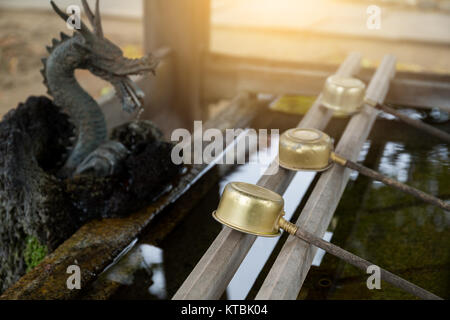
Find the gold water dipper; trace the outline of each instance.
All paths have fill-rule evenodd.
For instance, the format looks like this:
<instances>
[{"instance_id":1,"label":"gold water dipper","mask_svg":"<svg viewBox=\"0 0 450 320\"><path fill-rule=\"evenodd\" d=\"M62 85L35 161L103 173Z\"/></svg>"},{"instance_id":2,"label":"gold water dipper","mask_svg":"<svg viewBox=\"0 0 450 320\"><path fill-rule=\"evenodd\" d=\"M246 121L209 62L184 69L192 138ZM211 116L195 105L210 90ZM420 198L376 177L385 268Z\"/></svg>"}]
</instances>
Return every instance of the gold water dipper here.
<instances>
[{"instance_id":1,"label":"gold water dipper","mask_svg":"<svg viewBox=\"0 0 450 320\"><path fill-rule=\"evenodd\" d=\"M281 135L279 142L279 153L278 160L280 166L286 169L297 171L323 171L328 169L335 163L354 170L364 175L412 195L424 201L437 206L445 210L450 210L450 204L438 198L419 190L383 175L378 172L346 159L334 152L333 140L327 134L315 129L296 128L288 130Z\"/></svg>"},{"instance_id":2,"label":"gold water dipper","mask_svg":"<svg viewBox=\"0 0 450 320\"><path fill-rule=\"evenodd\" d=\"M270 190L259 186L241 182L232 182L226 186L223 193L217 210L213 212L213 217L222 224L238 231L254 235L268 237L274 237L280 235L280 228L286 231L290 234L330 253L366 272L368 267L373 264L304 230L284 219L284 199L278 194ZM423 299L430 299L435 300L441 298L395 275L381 268L380 269L381 279L386 281L415 295Z\"/></svg>"}]
</instances>

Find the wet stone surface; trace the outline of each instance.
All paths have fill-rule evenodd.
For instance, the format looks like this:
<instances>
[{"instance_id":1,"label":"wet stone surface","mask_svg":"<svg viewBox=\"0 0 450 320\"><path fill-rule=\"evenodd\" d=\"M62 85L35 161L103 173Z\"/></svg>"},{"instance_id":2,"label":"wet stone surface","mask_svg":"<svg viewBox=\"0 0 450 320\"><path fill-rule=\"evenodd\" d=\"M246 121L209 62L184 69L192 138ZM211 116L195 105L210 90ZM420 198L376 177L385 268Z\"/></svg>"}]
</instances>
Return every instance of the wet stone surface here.
<instances>
[{"instance_id":1,"label":"wet stone surface","mask_svg":"<svg viewBox=\"0 0 450 320\"><path fill-rule=\"evenodd\" d=\"M115 129L111 137L121 142L131 151L116 175L99 178L89 175L82 175L67 179L59 179L56 174L67 156L65 152L72 143L70 138L74 135L73 127L68 118L46 97L31 97L27 101L8 113L0 124L0 293L24 274L27 267L24 258L24 253L27 237L33 237L51 252L86 222L93 219L126 216L145 207L162 194L179 174L182 168L173 164L170 160L172 144L162 141L162 136L158 129L149 121L134 122Z\"/></svg>"},{"instance_id":2,"label":"wet stone surface","mask_svg":"<svg viewBox=\"0 0 450 320\"><path fill-rule=\"evenodd\" d=\"M69 238L50 254L36 267L22 277L0 296L0 299L79 299L88 296L102 297L111 296L110 288L102 293L95 292L91 295L87 292L91 283L108 267L115 263L117 258L139 237L147 230L153 234L156 241L172 230L184 215L192 205L199 194L203 194L203 179L208 182L214 181L209 173L217 170L209 170L207 164L189 166L188 170L182 169L182 174L173 181L172 187L160 197L143 209L120 218L94 219L86 223ZM211 119L205 124L205 128L217 128L221 130L238 127L247 126L263 103L249 99L247 95L242 95L216 118ZM66 272L67 267L74 264L79 265L81 272L81 290L71 290L67 288L66 283L68 276ZM168 215L163 210L170 208L175 210ZM164 228L157 227L156 222L157 218Z\"/></svg>"}]
</instances>

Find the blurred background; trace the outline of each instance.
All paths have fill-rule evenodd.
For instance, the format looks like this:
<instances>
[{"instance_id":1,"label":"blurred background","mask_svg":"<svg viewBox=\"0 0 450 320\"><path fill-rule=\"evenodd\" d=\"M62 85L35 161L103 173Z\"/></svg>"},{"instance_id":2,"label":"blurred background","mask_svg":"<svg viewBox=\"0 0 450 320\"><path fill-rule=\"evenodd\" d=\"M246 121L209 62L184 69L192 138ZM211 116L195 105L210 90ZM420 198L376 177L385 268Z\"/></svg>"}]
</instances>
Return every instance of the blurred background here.
<instances>
[{"instance_id":1,"label":"blurred background","mask_svg":"<svg viewBox=\"0 0 450 320\"><path fill-rule=\"evenodd\" d=\"M450 0L386 0L382 1L352 0L212 0L210 51L237 55L295 61L306 61L339 64L351 50L362 52L364 66L372 67L377 65L385 53L392 53L398 57L398 69L417 72L426 71L450 74ZM71 33L60 19L53 13L48 0L0 0L0 117L30 95L45 95L40 72L41 66L40 59L47 55L45 48L60 31ZM110 0L100 2L106 36L119 45L129 57L140 57L143 52L142 0ZM84 71L78 71L77 76L84 87L96 98L108 93L112 90L109 85ZM366 11L369 4L381 7L381 28L373 30L367 27L368 15ZM57 4L63 8L71 4L81 4L76 0L56 0Z\"/></svg>"}]
</instances>

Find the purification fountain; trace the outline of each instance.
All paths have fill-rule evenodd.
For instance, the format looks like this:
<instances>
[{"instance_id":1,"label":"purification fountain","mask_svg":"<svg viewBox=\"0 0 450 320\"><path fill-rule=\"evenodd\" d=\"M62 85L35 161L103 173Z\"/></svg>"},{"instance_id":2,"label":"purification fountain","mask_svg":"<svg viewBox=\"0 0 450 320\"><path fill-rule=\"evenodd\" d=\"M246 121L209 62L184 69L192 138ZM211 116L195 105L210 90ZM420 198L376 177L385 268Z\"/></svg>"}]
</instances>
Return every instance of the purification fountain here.
<instances>
[{"instance_id":1,"label":"purification fountain","mask_svg":"<svg viewBox=\"0 0 450 320\"><path fill-rule=\"evenodd\" d=\"M48 47L49 56L43 60L44 67L41 72L51 100L46 97L32 97L8 113L0 124L0 292L5 290L29 269L39 262L44 255L51 252L88 220L99 218L120 217L141 209L169 189L172 181L181 171L181 167L172 163L170 159L172 144L164 141L161 132L152 122L145 120L136 120L118 127L108 136L105 118L98 104L78 83L74 74L75 69L85 69L112 84L124 110L131 113L143 108L144 92L131 80L130 75L139 75L150 72L154 73L159 61L151 55L138 59L125 58L120 48L104 37L100 16L98 0L94 14L85 0L83 6L92 26L92 32L82 21L80 27L71 37L62 33L60 39L53 39L52 46ZM51 2L54 11L65 21L70 17Z\"/></svg>"}]
</instances>

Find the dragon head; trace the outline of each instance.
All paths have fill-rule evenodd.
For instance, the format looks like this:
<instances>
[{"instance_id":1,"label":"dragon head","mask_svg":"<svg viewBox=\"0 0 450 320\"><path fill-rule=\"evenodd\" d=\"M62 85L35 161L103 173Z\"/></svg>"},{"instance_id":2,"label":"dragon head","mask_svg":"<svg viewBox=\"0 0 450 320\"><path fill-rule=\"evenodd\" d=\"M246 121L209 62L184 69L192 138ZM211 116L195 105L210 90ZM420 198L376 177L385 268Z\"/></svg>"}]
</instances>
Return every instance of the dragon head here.
<instances>
[{"instance_id":1,"label":"dragon head","mask_svg":"<svg viewBox=\"0 0 450 320\"><path fill-rule=\"evenodd\" d=\"M80 28L76 30L75 36L81 39L73 45L79 50L85 54L86 58L84 67L97 76L111 83L114 87L117 95L121 101L124 110L131 113L137 109L142 108L144 93L130 78L131 75L139 75L150 71L154 74L159 61L151 54L139 59L129 59L124 56L122 50L116 45L104 37L102 27L99 8L99 0L96 1L96 7L95 14L92 12L86 0L82 0L84 10L92 26L93 32L81 21ZM65 22L71 17L60 9L51 0L51 4L54 10Z\"/></svg>"}]
</instances>

